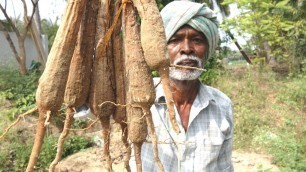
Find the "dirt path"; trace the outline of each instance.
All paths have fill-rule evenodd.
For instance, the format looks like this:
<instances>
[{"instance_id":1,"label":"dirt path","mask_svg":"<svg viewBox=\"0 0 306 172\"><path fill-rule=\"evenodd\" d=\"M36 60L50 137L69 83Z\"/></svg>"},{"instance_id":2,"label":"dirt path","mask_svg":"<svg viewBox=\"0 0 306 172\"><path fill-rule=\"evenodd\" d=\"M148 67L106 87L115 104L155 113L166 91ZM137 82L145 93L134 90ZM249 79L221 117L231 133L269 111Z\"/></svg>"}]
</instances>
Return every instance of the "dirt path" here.
<instances>
[{"instance_id":1,"label":"dirt path","mask_svg":"<svg viewBox=\"0 0 306 172\"><path fill-rule=\"evenodd\" d=\"M248 172L263 171L278 172L280 171L277 166L273 165L271 162L271 156L262 154L258 154L251 152L245 152L237 150L233 151L232 159L234 166L236 172Z\"/></svg>"},{"instance_id":2,"label":"dirt path","mask_svg":"<svg viewBox=\"0 0 306 172\"><path fill-rule=\"evenodd\" d=\"M100 160L104 158L101 155L101 149L97 148L92 148L94 149L89 149L85 151L80 152L69 157L61 162L57 167L57 171L64 172L99 172L104 168L102 164L106 162ZM233 161L234 167L236 172L252 172L263 171L278 172L280 171L276 166L272 165L268 156L260 154L243 152L239 151L233 151ZM124 164L118 159L124 158L119 154L114 153L112 157L114 158L113 167L113 171L118 172L124 172Z\"/></svg>"}]
</instances>

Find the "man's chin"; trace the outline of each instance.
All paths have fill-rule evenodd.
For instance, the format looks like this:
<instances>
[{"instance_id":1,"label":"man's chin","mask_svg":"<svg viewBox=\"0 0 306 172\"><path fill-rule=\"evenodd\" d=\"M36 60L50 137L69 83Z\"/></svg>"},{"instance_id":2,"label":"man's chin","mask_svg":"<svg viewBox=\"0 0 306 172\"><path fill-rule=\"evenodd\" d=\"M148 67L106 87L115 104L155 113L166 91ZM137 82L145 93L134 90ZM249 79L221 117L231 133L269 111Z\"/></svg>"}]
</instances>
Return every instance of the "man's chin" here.
<instances>
[{"instance_id":1,"label":"man's chin","mask_svg":"<svg viewBox=\"0 0 306 172\"><path fill-rule=\"evenodd\" d=\"M172 79L182 81L196 80L201 75L202 71L195 70L193 71L188 71L190 70L186 71L187 70L182 71L177 70L173 69L175 70L170 70L169 78L170 77Z\"/></svg>"}]
</instances>

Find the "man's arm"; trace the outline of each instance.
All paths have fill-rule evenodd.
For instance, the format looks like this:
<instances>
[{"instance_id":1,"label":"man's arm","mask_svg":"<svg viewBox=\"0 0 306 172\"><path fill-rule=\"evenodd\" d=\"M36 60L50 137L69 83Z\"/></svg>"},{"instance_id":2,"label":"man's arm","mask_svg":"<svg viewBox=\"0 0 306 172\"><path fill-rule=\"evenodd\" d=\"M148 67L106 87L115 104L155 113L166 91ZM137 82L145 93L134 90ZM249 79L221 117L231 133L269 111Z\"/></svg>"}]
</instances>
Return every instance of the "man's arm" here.
<instances>
[{"instance_id":1,"label":"man's arm","mask_svg":"<svg viewBox=\"0 0 306 172\"><path fill-rule=\"evenodd\" d=\"M220 171L224 171L229 172L234 171L231 159L232 155L232 138L231 138L224 141L220 151L219 156L217 162L219 172Z\"/></svg>"},{"instance_id":2,"label":"man's arm","mask_svg":"<svg viewBox=\"0 0 306 172\"><path fill-rule=\"evenodd\" d=\"M234 171L234 170L231 158L232 158L232 153L233 135L234 128L233 119L233 108L231 104L230 103L228 110L228 114L227 112L226 118L229 124L230 125L229 130L226 135L225 139L220 150L219 156L217 162L219 172L220 171L224 171L229 172Z\"/></svg>"}]
</instances>

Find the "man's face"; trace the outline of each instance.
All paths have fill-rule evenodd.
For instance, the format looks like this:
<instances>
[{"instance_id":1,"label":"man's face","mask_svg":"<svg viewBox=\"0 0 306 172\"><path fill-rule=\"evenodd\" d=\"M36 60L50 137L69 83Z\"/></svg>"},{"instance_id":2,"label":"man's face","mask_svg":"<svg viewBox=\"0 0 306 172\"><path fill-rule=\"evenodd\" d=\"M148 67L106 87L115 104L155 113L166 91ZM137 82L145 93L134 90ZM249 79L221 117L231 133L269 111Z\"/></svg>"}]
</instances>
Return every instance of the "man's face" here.
<instances>
[{"instance_id":1,"label":"man's face","mask_svg":"<svg viewBox=\"0 0 306 172\"><path fill-rule=\"evenodd\" d=\"M170 38L167 44L168 51L170 59L170 63L176 65L188 66L192 67L203 68L204 58L208 50L208 45L207 40L203 33L197 31L188 25L184 25ZM201 75L202 71L199 70L174 67L170 67L170 78L178 80L195 80Z\"/></svg>"}]
</instances>

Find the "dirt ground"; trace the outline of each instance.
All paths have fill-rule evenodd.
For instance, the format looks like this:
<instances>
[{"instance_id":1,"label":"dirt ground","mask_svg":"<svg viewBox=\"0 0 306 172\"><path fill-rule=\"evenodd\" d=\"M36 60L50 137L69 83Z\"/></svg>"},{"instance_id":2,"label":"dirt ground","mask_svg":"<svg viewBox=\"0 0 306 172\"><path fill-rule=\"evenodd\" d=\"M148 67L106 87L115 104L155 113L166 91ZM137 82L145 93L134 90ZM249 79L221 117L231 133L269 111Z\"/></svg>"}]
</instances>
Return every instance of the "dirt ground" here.
<instances>
[{"instance_id":1,"label":"dirt ground","mask_svg":"<svg viewBox=\"0 0 306 172\"><path fill-rule=\"evenodd\" d=\"M82 151L74 154L62 160L56 167L56 172L99 172L104 171L104 166L106 162L102 152L102 148L103 142L99 124L96 124L93 128L88 131L75 132L79 135L82 136L92 137L97 146ZM232 159L234 165L235 171L240 172L248 172L263 171L278 172L280 171L276 166L271 163L271 156L262 154L258 154L253 152L247 152L234 149ZM123 145L121 141L121 131L119 125L112 121L111 144L110 150L113 163L113 171L118 172L123 172L124 170L123 159L126 152ZM37 119L29 116L19 122L14 128L22 132L24 137L35 134ZM59 135L58 128L50 126L47 131L50 134ZM5 146L5 143L2 143L2 146Z\"/></svg>"},{"instance_id":2,"label":"dirt ground","mask_svg":"<svg viewBox=\"0 0 306 172\"><path fill-rule=\"evenodd\" d=\"M99 172L103 170L106 162L104 157L103 159L101 144L103 144L103 140L99 138L101 138L101 132L95 132L91 133L87 133L86 135L93 137L97 144L97 146L77 153L68 157L60 162L56 167L56 171L61 172ZM236 150L233 153L232 160L234 165L235 171L240 172L244 172L267 171L276 172L280 171L275 165L271 164L271 156L262 154L258 154L251 152L247 152ZM113 171L118 172L123 172L124 170L123 157L125 153L124 147L120 140L121 132L117 124L113 124L111 136L111 145L110 150L113 161Z\"/></svg>"}]
</instances>

